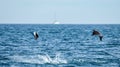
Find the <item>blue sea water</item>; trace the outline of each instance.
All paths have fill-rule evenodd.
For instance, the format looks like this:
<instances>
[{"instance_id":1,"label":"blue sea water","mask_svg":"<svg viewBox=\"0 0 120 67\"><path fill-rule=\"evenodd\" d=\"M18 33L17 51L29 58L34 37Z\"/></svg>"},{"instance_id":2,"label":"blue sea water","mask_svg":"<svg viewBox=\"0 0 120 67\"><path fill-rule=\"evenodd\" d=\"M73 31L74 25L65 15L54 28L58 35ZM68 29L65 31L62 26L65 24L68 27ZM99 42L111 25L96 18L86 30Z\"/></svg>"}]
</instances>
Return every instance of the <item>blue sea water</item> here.
<instances>
[{"instance_id":1,"label":"blue sea water","mask_svg":"<svg viewBox=\"0 0 120 67\"><path fill-rule=\"evenodd\" d=\"M120 67L120 25L78 25L61 25L63 24L58 25L54 25L46 24L48 25L30 24L1 24L0 27L0 67ZM103 41L100 41L97 36L91 36L93 28L101 32L103 36ZM34 38L33 33L34 31L38 32L39 36L39 37L36 41Z\"/></svg>"}]
</instances>

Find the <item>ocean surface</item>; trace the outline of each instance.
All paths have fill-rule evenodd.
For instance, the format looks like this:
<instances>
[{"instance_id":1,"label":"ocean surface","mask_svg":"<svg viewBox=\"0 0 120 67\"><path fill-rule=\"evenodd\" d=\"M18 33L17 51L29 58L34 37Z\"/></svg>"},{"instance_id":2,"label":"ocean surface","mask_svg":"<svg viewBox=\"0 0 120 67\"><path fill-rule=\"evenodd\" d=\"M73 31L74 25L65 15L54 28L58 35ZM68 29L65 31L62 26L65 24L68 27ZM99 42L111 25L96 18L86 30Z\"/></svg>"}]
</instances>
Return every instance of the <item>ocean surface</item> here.
<instances>
[{"instance_id":1,"label":"ocean surface","mask_svg":"<svg viewBox=\"0 0 120 67\"><path fill-rule=\"evenodd\" d=\"M56 25L48 24L44 25L36 24L0 24L0 67L120 67L120 24L116 25L91 25L61 25L63 24ZM100 41L98 37L96 36L91 36L93 29L95 29L99 31L103 36L103 41ZM38 32L39 38L36 40L34 39L33 32Z\"/></svg>"}]
</instances>

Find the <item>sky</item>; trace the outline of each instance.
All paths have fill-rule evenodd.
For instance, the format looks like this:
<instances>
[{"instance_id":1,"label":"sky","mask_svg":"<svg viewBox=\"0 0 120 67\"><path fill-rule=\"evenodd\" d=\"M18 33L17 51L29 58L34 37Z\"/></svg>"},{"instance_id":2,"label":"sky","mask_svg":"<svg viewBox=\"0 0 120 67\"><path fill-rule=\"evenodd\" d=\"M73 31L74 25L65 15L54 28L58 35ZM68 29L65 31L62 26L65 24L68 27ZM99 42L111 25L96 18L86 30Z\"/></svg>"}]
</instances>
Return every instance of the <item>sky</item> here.
<instances>
[{"instance_id":1,"label":"sky","mask_svg":"<svg viewBox=\"0 0 120 67\"><path fill-rule=\"evenodd\" d=\"M62 24L120 24L120 0L0 0L0 24L51 24L56 20L60 22Z\"/></svg>"}]
</instances>

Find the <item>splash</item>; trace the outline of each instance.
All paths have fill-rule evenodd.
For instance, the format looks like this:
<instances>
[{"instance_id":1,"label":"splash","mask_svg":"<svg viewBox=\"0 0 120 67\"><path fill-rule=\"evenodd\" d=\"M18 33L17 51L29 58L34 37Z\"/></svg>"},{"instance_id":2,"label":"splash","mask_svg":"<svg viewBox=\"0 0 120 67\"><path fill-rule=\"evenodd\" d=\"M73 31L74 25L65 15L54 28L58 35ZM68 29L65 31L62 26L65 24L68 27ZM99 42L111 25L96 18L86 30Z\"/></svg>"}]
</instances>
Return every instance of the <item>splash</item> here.
<instances>
[{"instance_id":1,"label":"splash","mask_svg":"<svg viewBox=\"0 0 120 67\"><path fill-rule=\"evenodd\" d=\"M64 59L60 58L61 55L60 54L56 54L54 58L52 58L47 54L43 55L36 55L32 56L34 55L28 56L24 55L26 56L22 56L16 55L17 56L12 56L9 58L15 62L29 63L34 64L43 64L47 63L54 64L66 64L68 62Z\"/></svg>"}]
</instances>

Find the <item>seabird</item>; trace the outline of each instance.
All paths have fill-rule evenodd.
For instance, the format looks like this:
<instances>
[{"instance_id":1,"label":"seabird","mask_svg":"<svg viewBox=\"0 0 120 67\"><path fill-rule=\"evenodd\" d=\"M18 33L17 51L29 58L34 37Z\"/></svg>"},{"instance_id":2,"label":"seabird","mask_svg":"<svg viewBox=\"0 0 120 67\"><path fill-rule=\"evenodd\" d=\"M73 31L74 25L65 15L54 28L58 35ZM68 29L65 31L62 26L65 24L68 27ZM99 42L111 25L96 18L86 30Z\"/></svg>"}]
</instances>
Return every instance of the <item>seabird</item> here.
<instances>
[{"instance_id":1,"label":"seabird","mask_svg":"<svg viewBox=\"0 0 120 67\"><path fill-rule=\"evenodd\" d=\"M93 30L92 35L92 36L96 35L99 36L100 41L102 41L103 35L102 37L101 33L95 30Z\"/></svg>"}]
</instances>

